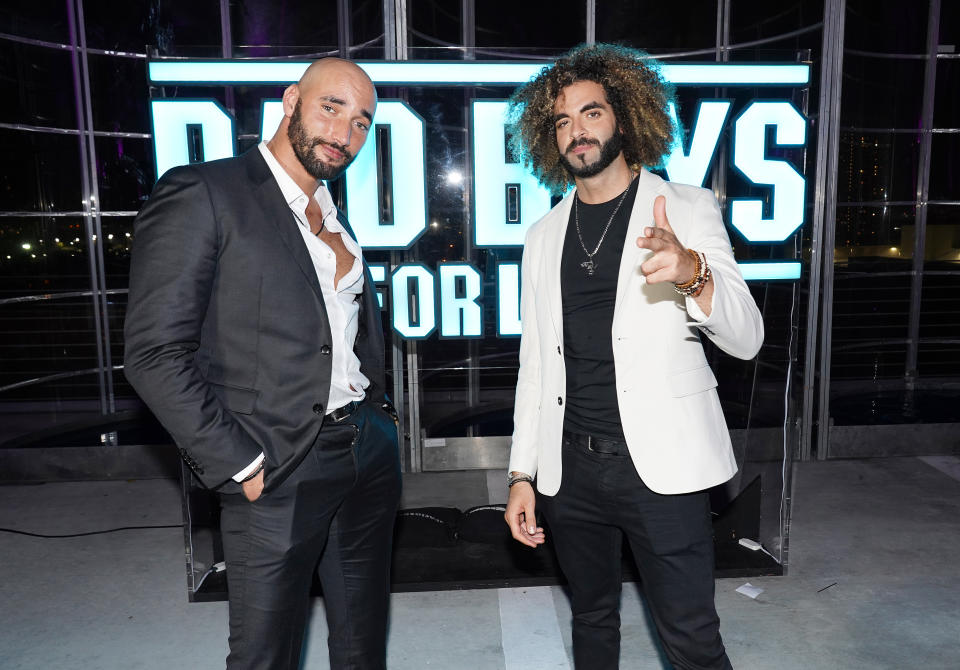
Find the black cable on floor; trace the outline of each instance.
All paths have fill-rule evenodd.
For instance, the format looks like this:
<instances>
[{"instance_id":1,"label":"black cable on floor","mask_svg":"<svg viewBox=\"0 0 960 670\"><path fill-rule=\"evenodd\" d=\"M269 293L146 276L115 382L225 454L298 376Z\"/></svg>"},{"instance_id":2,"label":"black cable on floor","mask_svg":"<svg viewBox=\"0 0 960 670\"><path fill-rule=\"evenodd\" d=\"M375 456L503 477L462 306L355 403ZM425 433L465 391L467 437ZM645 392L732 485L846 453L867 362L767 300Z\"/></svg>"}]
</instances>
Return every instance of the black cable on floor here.
<instances>
[{"instance_id":1,"label":"black cable on floor","mask_svg":"<svg viewBox=\"0 0 960 670\"><path fill-rule=\"evenodd\" d=\"M67 534L44 534L34 533L7 528L0 528L0 532L2 532L46 539L68 538L97 535L129 530L161 529L178 528L182 528L184 524L167 525L137 526L128 526L102 530L79 533Z\"/></svg>"}]
</instances>

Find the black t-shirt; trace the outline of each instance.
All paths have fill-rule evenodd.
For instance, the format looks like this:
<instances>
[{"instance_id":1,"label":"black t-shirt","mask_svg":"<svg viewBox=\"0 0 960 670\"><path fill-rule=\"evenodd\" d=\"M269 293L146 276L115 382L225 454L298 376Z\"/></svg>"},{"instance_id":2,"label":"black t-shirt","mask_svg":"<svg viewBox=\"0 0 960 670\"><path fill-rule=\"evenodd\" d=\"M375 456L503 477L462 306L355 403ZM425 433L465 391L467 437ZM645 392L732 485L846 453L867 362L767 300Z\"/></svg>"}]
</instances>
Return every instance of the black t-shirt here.
<instances>
[{"instance_id":1,"label":"black t-shirt","mask_svg":"<svg viewBox=\"0 0 960 670\"><path fill-rule=\"evenodd\" d=\"M635 178L611 223L601 245L592 259L594 274L590 276L585 265L589 259L583 247L592 252L596 246L621 197L597 204L573 203L566 232L560 268L564 337L564 352L566 371L566 401L564 429L586 434L620 440L624 440L618 405L612 343L612 325L621 257L639 179ZM576 223L577 208L583 245L578 238Z\"/></svg>"}]
</instances>

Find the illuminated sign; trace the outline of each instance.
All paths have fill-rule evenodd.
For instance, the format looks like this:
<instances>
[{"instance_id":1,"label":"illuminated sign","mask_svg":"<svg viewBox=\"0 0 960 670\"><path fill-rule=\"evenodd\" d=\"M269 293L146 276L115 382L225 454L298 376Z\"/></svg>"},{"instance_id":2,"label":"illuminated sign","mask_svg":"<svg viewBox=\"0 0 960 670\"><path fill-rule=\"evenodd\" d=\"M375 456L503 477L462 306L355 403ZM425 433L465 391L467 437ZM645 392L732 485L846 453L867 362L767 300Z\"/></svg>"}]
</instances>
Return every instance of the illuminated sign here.
<instances>
[{"instance_id":1,"label":"illuminated sign","mask_svg":"<svg viewBox=\"0 0 960 670\"><path fill-rule=\"evenodd\" d=\"M678 137L663 168L671 181L702 186L726 128L730 128L730 161L746 183L762 186L768 198L730 198L728 223L747 243L783 243L804 223L806 179L787 159L770 157L781 147L802 147L806 142L806 119L788 100L760 99L748 102L733 117L733 100L701 98L684 142ZM380 100L372 128L386 133L387 143L368 140L345 175L346 205L350 223L365 249L407 249L428 229L424 119L404 101ZM406 338L483 336L483 299L497 301L497 335L519 335L519 264L501 262L496 269L496 296L482 296L482 274L470 264L440 262L432 269L418 262L400 265L388 276L385 265L371 267L382 307L384 286L390 286L393 328ZM551 195L518 163L511 162L504 143L505 101L475 100L470 106L474 246L481 248L521 246L527 229L550 209ZM210 160L235 155L235 123L229 114L215 99L160 99L151 101L157 174L192 160ZM526 82L550 63L416 62L358 62L376 84L450 87L483 85L512 86ZM204 61L151 61L148 66L151 84L184 86L285 85L298 79L310 62ZM797 64L664 64L663 77L677 86L716 87L800 87L809 83L809 66ZM796 280L801 275L798 261L740 262L746 280ZM261 137L271 137L284 116L280 100L264 100L261 107ZM390 179L391 207L382 208L380 194L384 179Z\"/></svg>"}]
</instances>

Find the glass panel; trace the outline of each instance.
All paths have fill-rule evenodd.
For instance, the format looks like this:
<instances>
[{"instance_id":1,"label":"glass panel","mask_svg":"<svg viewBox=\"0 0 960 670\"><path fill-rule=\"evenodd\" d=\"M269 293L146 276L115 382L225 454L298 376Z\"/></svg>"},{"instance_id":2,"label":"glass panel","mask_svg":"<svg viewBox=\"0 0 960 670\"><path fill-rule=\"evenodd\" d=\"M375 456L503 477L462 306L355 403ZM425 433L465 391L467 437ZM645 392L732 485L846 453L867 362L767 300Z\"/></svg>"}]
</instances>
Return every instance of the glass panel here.
<instances>
[{"instance_id":1,"label":"glass panel","mask_svg":"<svg viewBox=\"0 0 960 670\"><path fill-rule=\"evenodd\" d=\"M749 0L730 3L731 43L745 42L773 37L815 24L823 19L823 2L816 0L794 0L790 2L769 3L763 0ZM704 6L703 13L704 20L709 9Z\"/></svg>"},{"instance_id":2,"label":"glass panel","mask_svg":"<svg viewBox=\"0 0 960 670\"><path fill-rule=\"evenodd\" d=\"M839 164L837 186L837 198L840 203L860 202L913 201L916 196L917 174L920 144L919 134L878 133L847 129L841 130L839 145Z\"/></svg>"},{"instance_id":3,"label":"glass panel","mask_svg":"<svg viewBox=\"0 0 960 670\"><path fill-rule=\"evenodd\" d=\"M79 211L82 207L79 137L75 135L53 134L0 129L0 146L5 147L0 156L0 211Z\"/></svg>"},{"instance_id":4,"label":"glass panel","mask_svg":"<svg viewBox=\"0 0 960 670\"><path fill-rule=\"evenodd\" d=\"M356 45L369 44L369 46L355 50L351 50L350 57L358 59L379 59L384 57L384 39L383 5L382 0L351 0L351 44Z\"/></svg>"},{"instance_id":5,"label":"glass panel","mask_svg":"<svg viewBox=\"0 0 960 670\"><path fill-rule=\"evenodd\" d=\"M83 217L0 217L0 299L54 292L90 290L89 270Z\"/></svg>"},{"instance_id":6,"label":"glass panel","mask_svg":"<svg viewBox=\"0 0 960 670\"><path fill-rule=\"evenodd\" d=\"M512 52L523 52L532 47L533 51L555 50L564 51L585 41L586 19L586 6L584 0L558 0L550 4L548 9L538 3L520 3L509 0L481 0L476 3L476 42L478 47L489 47ZM535 29L536 26L550 26L546 29Z\"/></svg>"},{"instance_id":7,"label":"glass panel","mask_svg":"<svg viewBox=\"0 0 960 670\"><path fill-rule=\"evenodd\" d=\"M876 267L910 269L906 259L912 258L915 221L915 206L838 206L836 216L836 246L834 254L835 263L852 269L870 270Z\"/></svg>"},{"instance_id":8,"label":"glass panel","mask_svg":"<svg viewBox=\"0 0 960 670\"><path fill-rule=\"evenodd\" d=\"M907 264L887 261L877 261L869 265L861 264L838 268L835 275L833 313L831 375L838 383L848 379L871 380L900 377L904 375L910 294L910 278ZM831 406L831 413L844 414L843 408ZM850 423L870 423L851 419ZM883 274L892 270L895 274Z\"/></svg>"},{"instance_id":9,"label":"glass panel","mask_svg":"<svg viewBox=\"0 0 960 670\"><path fill-rule=\"evenodd\" d=\"M928 252L923 283L920 318L920 348L918 356L918 366L922 377L943 380L960 376L960 343L957 338L960 331L960 207L952 207L952 224L941 224L927 227L928 241L931 235L938 236L943 231L949 231L952 254L933 255ZM938 403L940 412L949 415L940 421L957 421L956 402L947 410L942 401ZM941 217L938 212L938 218L951 218L948 213Z\"/></svg>"},{"instance_id":10,"label":"glass panel","mask_svg":"<svg viewBox=\"0 0 960 670\"><path fill-rule=\"evenodd\" d=\"M271 0L243 0L231 3L231 25L233 44L244 48L245 56L269 56L284 53L275 48L294 47L301 53L336 52L338 43L338 27L337 6L335 2L326 2L322 9L306 5L299 12L300 6L292 5L293 11L284 11ZM219 36L219 12L214 32Z\"/></svg>"},{"instance_id":11,"label":"glass panel","mask_svg":"<svg viewBox=\"0 0 960 670\"><path fill-rule=\"evenodd\" d=\"M136 60L118 57L90 54L88 58L94 129L100 131L150 133L149 98L145 60Z\"/></svg>"},{"instance_id":12,"label":"glass panel","mask_svg":"<svg viewBox=\"0 0 960 670\"><path fill-rule=\"evenodd\" d=\"M149 43L160 56L211 57L222 57L222 39L220 27L220 3L216 0L206 0L199 2L192 0L164 0L156 9L155 17L152 21L151 33L157 38Z\"/></svg>"},{"instance_id":13,"label":"glass panel","mask_svg":"<svg viewBox=\"0 0 960 670\"><path fill-rule=\"evenodd\" d=\"M606 3L598 2L596 16L596 37L598 42L615 42L657 53L698 49L712 48L716 46L717 0L689 0L670 4L645 2L641 0L628 0L624 2ZM697 19L677 22L678 14Z\"/></svg>"},{"instance_id":14,"label":"glass panel","mask_svg":"<svg viewBox=\"0 0 960 670\"><path fill-rule=\"evenodd\" d=\"M69 44L69 25L64 0L5 0L0 7L0 31L16 36L65 44Z\"/></svg>"},{"instance_id":15,"label":"glass panel","mask_svg":"<svg viewBox=\"0 0 960 670\"><path fill-rule=\"evenodd\" d=\"M926 52L926 39L929 2L906 3L901 0L848 0L845 30L845 47L859 50L888 53L906 53L921 54Z\"/></svg>"},{"instance_id":16,"label":"glass panel","mask_svg":"<svg viewBox=\"0 0 960 670\"><path fill-rule=\"evenodd\" d=\"M155 180L155 173L152 140L148 139L105 137L97 137L95 141L98 169L98 183L101 209L105 211L137 211L152 191Z\"/></svg>"},{"instance_id":17,"label":"glass panel","mask_svg":"<svg viewBox=\"0 0 960 670\"><path fill-rule=\"evenodd\" d=\"M960 273L955 272L951 274L924 274L921 308L921 339L930 339L953 340L951 345L954 354L960 353L960 345L957 341L957 334L960 330ZM960 359L953 360L954 367L960 367ZM937 372L933 376L946 376L943 372ZM954 261L952 269L957 270L957 265Z\"/></svg>"},{"instance_id":18,"label":"glass panel","mask_svg":"<svg viewBox=\"0 0 960 670\"><path fill-rule=\"evenodd\" d=\"M953 45L953 52L956 52L960 44L960 4L953 2L940 2L940 9L939 41L940 45Z\"/></svg>"},{"instance_id":19,"label":"glass panel","mask_svg":"<svg viewBox=\"0 0 960 670\"><path fill-rule=\"evenodd\" d=\"M925 250L926 269L930 270L935 268L957 270L957 264L960 260L960 204L954 205L928 205Z\"/></svg>"},{"instance_id":20,"label":"glass panel","mask_svg":"<svg viewBox=\"0 0 960 670\"><path fill-rule=\"evenodd\" d=\"M83 221L81 217L31 218L0 218L0 298L45 296L42 300L0 304L0 319L4 324L0 337L0 386L57 373L96 367L96 355L92 303L89 297L56 299L56 293L91 290ZM75 397L97 397L96 379L68 379L63 384L24 388L15 396L21 400L34 398L71 399Z\"/></svg>"},{"instance_id":21,"label":"glass panel","mask_svg":"<svg viewBox=\"0 0 960 670\"><path fill-rule=\"evenodd\" d=\"M930 176L929 200L960 200L960 133L934 133L932 138Z\"/></svg>"},{"instance_id":22,"label":"glass panel","mask_svg":"<svg viewBox=\"0 0 960 670\"><path fill-rule=\"evenodd\" d=\"M920 122L924 75L924 60L916 60L872 58L845 52L843 66L841 125L848 126L883 128L919 128Z\"/></svg>"},{"instance_id":23,"label":"glass panel","mask_svg":"<svg viewBox=\"0 0 960 670\"><path fill-rule=\"evenodd\" d=\"M148 44L157 45L165 40L172 29L169 19L165 21L163 8L167 3L154 2L150 0L126 0L121 3L91 2L87 0L83 5L87 47L92 48L144 54Z\"/></svg>"},{"instance_id":24,"label":"glass panel","mask_svg":"<svg viewBox=\"0 0 960 670\"><path fill-rule=\"evenodd\" d=\"M127 289L129 281L130 249L134 228L133 223L134 217L109 216L101 218L102 241L104 249L105 276L108 290L113 289Z\"/></svg>"},{"instance_id":25,"label":"glass panel","mask_svg":"<svg viewBox=\"0 0 960 670\"><path fill-rule=\"evenodd\" d=\"M960 59L940 59L937 64L934 116L934 128L960 128Z\"/></svg>"},{"instance_id":26,"label":"glass panel","mask_svg":"<svg viewBox=\"0 0 960 670\"><path fill-rule=\"evenodd\" d=\"M461 14L461 3L454 3L435 0L422 0L408 3L408 44L412 47L424 46L429 47L463 45ZM463 50L457 50L462 59Z\"/></svg>"},{"instance_id":27,"label":"glass panel","mask_svg":"<svg viewBox=\"0 0 960 670\"><path fill-rule=\"evenodd\" d=\"M0 40L0 68L5 74L0 80L0 100L4 101L0 108L0 122L67 128L77 128L71 57L70 52Z\"/></svg>"}]
</instances>

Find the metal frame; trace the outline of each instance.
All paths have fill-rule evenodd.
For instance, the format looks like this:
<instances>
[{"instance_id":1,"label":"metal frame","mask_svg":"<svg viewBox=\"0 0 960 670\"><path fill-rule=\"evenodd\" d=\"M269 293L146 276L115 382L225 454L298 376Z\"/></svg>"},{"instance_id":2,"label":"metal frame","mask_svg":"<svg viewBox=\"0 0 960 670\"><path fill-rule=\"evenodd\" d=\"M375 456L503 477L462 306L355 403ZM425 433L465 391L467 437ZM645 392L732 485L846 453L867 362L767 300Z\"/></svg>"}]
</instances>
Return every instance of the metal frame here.
<instances>
[{"instance_id":1,"label":"metal frame","mask_svg":"<svg viewBox=\"0 0 960 670\"><path fill-rule=\"evenodd\" d=\"M818 326L822 328L826 338L826 367L821 363L819 374L821 398L821 411L818 417L821 430L817 435L825 440L824 429L828 408L823 405L823 393L829 393L829 340L832 317L833 249L836 201L836 165L839 143L839 119L844 37L845 0L825 0L823 48L817 124L817 159L819 166L816 172L811 247L810 277L808 285L808 306L802 394L799 454L800 460L810 460L813 446L813 426L814 392L817 386L817 342ZM821 298L823 302L822 325L820 321ZM818 455L822 457L824 451L818 449Z\"/></svg>"},{"instance_id":2,"label":"metal frame","mask_svg":"<svg viewBox=\"0 0 960 670\"><path fill-rule=\"evenodd\" d=\"M596 43L596 0L586 0L586 20L585 24L586 28L585 33L585 43L591 45Z\"/></svg>"},{"instance_id":3,"label":"metal frame","mask_svg":"<svg viewBox=\"0 0 960 670\"><path fill-rule=\"evenodd\" d=\"M352 24L351 9L349 0L337 0L338 32L338 44L340 57L345 59L349 58L352 41Z\"/></svg>"},{"instance_id":4,"label":"metal frame","mask_svg":"<svg viewBox=\"0 0 960 670\"><path fill-rule=\"evenodd\" d=\"M82 191L84 220L88 254L98 367L99 399L101 415L116 411L112 373L107 366L112 366L109 326L106 296L105 276L96 161L95 137L92 131L93 121L89 71L82 0L67 0L68 19L72 50L71 57L74 81L74 93L81 164Z\"/></svg>"},{"instance_id":5,"label":"metal frame","mask_svg":"<svg viewBox=\"0 0 960 670\"><path fill-rule=\"evenodd\" d=\"M422 468L422 437L420 423L419 355L417 342L404 340L395 332L391 332L391 352L395 401L399 416L398 428L401 441L401 465L405 472L419 472ZM406 0L383 0L384 42L384 60L408 60L407 39L407 18ZM403 262L404 253L391 251L391 271ZM403 411L404 405L408 411Z\"/></svg>"},{"instance_id":6,"label":"metal frame","mask_svg":"<svg viewBox=\"0 0 960 670\"><path fill-rule=\"evenodd\" d=\"M480 376L479 341L469 338L466 342L467 354L467 392L466 403L469 408L477 407L480 403ZM464 49L464 60L476 60L476 0L461 0L461 32ZM472 207L472 196L471 189L464 187L463 210L464 231L463 240L465 258L472 262L474 250L473 243L474 235L471 215ZM473 184L473 147L465 128L463 133L465 158L464 163L465 169L464 184ZM464 108L469 109L470 100L475 96L475 89L469 87L464 89ZM468 436L473 437L472 425L468 430Z\"/></svg>"},{"instance_id":7,"label":"metal frame","mask_svg":"<svg viewBox=\"0 0 960 670\"><path fill-rule=\"evenodd\" d=\"M915 232L912 265L911 292L905 377L905 382L908 393L914 390L918 374L917 363L918 359L920 314L922 295L926 231L931 161L932 136L937 56L939 40L940 0L930 0L928 22L922 110L920 148L916 197Z\"/></svg>"}]
</instances>

